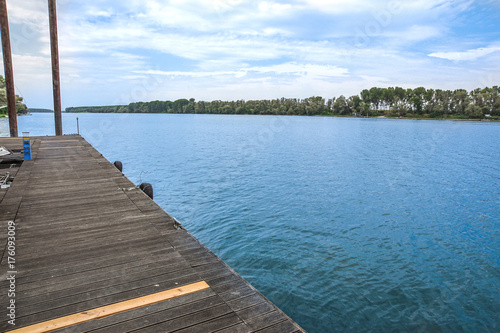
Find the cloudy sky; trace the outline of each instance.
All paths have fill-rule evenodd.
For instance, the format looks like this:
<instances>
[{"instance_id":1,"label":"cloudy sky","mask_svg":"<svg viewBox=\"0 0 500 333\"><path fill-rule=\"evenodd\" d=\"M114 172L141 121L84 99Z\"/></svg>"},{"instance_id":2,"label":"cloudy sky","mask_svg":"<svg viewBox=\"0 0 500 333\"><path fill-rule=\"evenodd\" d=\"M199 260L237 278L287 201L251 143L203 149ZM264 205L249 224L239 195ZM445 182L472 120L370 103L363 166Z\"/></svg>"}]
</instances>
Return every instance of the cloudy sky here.
<instances>
[{"instance_id":1,"label":"cloudy sky","mask_svg":"<svg viewBox=\"0 0 500 333\"><path fill-rule=\"evenodd\" d=\"M173 100L180 98L193 98L200 100L264 99L286 97L303 98L318 95L328 98L341 95L351 96L366 88L394 86L452 89L463 88L469 89L500 84L500 0L294 0L290 1L190 0L58 0L58 11L63 109L70 106L125 104L136 101ZM50 54L47 0L7 0L17 93L23 96L29 107L52 108Z\"/></svg>"}]
</instances>

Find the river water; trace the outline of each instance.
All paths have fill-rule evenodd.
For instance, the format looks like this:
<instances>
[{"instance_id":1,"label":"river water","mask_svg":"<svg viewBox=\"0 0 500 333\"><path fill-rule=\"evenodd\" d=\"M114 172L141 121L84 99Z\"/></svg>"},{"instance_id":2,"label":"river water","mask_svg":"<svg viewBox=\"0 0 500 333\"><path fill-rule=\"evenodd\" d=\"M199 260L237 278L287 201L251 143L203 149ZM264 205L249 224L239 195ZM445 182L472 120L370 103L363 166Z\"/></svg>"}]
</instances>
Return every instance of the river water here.
<instances>
[{"instance_id":1,"label":"river water","mask_svg":"<svg viewBox=\"0 0 500 333\"><path fill-rule=\"evenodd\" d=\"M119 160L124 163L124 172L134 183L149 182L154 186L155 201L178 220L196 237L309 332L473 332L492 332L500 330L500 129L500 123L476 122L300 117L142 114L63 114L64 133L76 133L76 116L79 120L81 134L110 161ZM19 132L28 131L33 135L54 135L53 117L50 113L19 117ZM8 133L8 121L0 118L0 136Z\"/></svg>"}]
</instances>

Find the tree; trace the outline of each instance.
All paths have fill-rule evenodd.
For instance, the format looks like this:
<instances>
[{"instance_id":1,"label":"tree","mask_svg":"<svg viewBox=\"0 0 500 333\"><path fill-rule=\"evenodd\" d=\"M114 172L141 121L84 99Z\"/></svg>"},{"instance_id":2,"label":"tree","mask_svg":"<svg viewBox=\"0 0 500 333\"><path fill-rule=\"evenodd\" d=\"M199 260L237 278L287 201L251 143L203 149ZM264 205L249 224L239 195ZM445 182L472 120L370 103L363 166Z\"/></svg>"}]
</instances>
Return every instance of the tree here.
<instances>
[{"instance_id":1,"label":"tree","mask_svg":"<svg viewBox=\"0 0 500 333\"><path fill-rule=\"evenodd\" d=\"M375 110L379 110L379 107L382 101L383 95L383 91L381 88L373 87L372 87L369 92L370 94L370 100L373 106L375 106Z\"/></svg>"},{"instance_id":2,"label":"tree","mask_svg":"<svg viewBox=\"0 0 500 333\"><path fill-rule=\"evenodd\" d=\"M23 98L16 95L16 112L19 114L26 114L28 111L27 105L23 103Z\"/></svg>"},{"instance_id":3,"label":"tree","mask_svg":"<svg viewBox=\"0 0 500 333\"><path fill-rule=\"evenodd\" d=\"M362 101L366 104L371 105L372 101L371 98L370 91L366 89L363 89L360 94Z\"/></svg>"},{"instance_id":4,"label":"tree","mask_svg":"<svg viewBox=\"0 0 500 333\"><path fill-rule=\"evenodd\" d=\"M3 76L0 76L0 114L8 114L7 99L6 84L5 80ZM26 104L23 103L23 98L17 95L15 95L16 105L16 111L18 114L22 114L27 113L27 108Z\"/></svg>"},{"instance_id":5,"label":"tree","mask_svg":"<svg viewBox=\"0 0 500 333\"><path fill-rule=\"evenodd\" d=\"M344 115L346 115L350 113L350 109L348 106L348 104L346 99L342 94L341 96L337 98L333 106L333 112L337 114Z\"/></svg>"},{"instance_id":6,"label":"tree","mask_svg":"<svg viewBox=\"0 0 500 333\"><path fill-rule=\"evenodd\" d=\"M395 88L391 87L388 88L383 90L382 97L382 101L384 105L384 109L386 110L390 110L394 103L395 99Z\"/></svg>"},{"instance_id":7,"label":"tree","mask_svg":"<svg viewBox=\"0 0 500 333\"><path fill-rule=\"evenodd\" d=\"M413 110L417 112L417 114L423 114L424 96L427 90L423 87L418 87L412 91L411 98L411 102L413 106Z\"/></svg>"},{"instance_id":8,"label":"tree","mask_svg":"<svg viewBox=\"0 0 500 333\"><path fill-rule=\"evenodd\" d=\"M400 87L395 87L394 90L395 102L392 108L391 107L391 112L394 112L400 115L400 116L404 116L408 110L407 101L407 90L404 89Z\"/></svg>"},{"instance_id":9,"label":"tree","mask_svg":"<svg viewBox=\"0 0 500 333\"><path fill-rule=\"evenodd\" d=\"M469 105L468 105L464 113L465 114L471 118L483 118L484 114L484 113L483 109L479 106L477 105L471 104Z\"/></svg>"},{"instance_id":10,"label":"tree","mask_svg":"<svg viewBox=\"0 0 500 333\"><path fill-rule=\"evenodd\" d=\"M435 102L434 113L437 115L446 115L450 112L451 96L452 92L448 90L442 90L438 89L436 90L435 91Z\"/></svg>"},{"instance_id":11,"label":"tree","mask_svg":"<svg viewBox=\"0 0 500 333\"><path fill-rule=\"evenodd\" d=\"M175 113L185 113L185 106L186 106L190 103L189 100L185 99L179 99L173 102L173 109Z\"/></svg>"},{"instance_id":12,"label":"tree","mask_svg":"<svg viewBox=\"0 0 500 333\"><path fill-rule=\"evenodd\" d=\"M453 105L456 113L462 114L466 114L466 110L470 102L470 97L467 91L463 89L458 89L453 92L452 99Z\"/></svg>"},{"instance_id":13,"label":"tree","mask_svg":"<svg viewBox=\"0 0 500 333\"><path fill-rule=\"evenodd\" d=\"M360 114L363 112L362 106L362 102L361 98L357 95L355 95L348 98L348 104L350 108L352 111L353 112Z\"/></svg>"},{"instance_id":14,"label":"tree","mask_svg":"<svg viewBox=\"0 0 500 333\"><path fill-rule=\"evenodd\" d=\"M433 113L435 108L436 103L435 102L435 93L434 89L427 89L424 94L424 98L425 104L424 109L426 113Z\"/></svg>"},{"instance_id":15,"label":"tree","mask_svg":"<svg viewBox=\"0 0 500 333\"><path fill-rule=\"evenodd\" d=\"M500 116L500 96L497 96L494 103L492 108L491 115L498 116Z\"/></svg>"}]
</instances>

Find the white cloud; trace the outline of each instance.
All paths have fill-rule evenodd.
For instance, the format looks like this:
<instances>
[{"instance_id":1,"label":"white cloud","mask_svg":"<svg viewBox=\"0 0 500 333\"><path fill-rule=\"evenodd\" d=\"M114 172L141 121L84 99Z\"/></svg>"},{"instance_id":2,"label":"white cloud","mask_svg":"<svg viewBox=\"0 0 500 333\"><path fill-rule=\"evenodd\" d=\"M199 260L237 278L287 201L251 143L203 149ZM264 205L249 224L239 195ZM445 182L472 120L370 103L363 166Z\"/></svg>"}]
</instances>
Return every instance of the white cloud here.
<instances>
[{"instance_id":1,"label":"white cloud","mask_svg":"<svg viewBox=\"0 0 500 333\"><path fill-rule=\"evenodd\" d=\"M290 11L294 9L292 5L290 4L283 4L270 1L262 1L258 3L258 8L260 12L264 15L270 16L277 17L288 14Z\"/></svg>"},{"instance_id":2,"label":"white cloud","mask_svg":"<svg viewBox=\"0 0 500 333\"><path fill-rule=\"evenodd\" d=\"M422 12L427 12L427 15L430 15L429 11L434 10L450 10L458 6L461 11L474 1L468 0L414 0L410 1L392 0L301 0L297 2L301 3L305 8L312 9L326 13L337 14L369 13L375 16L381 12L385 12L393 16L395 16L409 12L418 15Z\"/></svg>"},{"instance_id":3,"label":"white cloud","mask_svg":"<svg viewBox=\"0 0 500 333\"><path fill-rule=\"evenodd\" d=\"M138 71L134 71L134 73L152 75L158 75L174 77L181 76L197 78L206 77L217 76L232 75L238 77L240 77L245 74L245 72L233 71L216 71L208 72L186 71L173 71L151 70L140 70Z\"/></svg>"},{"instance_id":4,"label":"white cloud","mask_svg":"<svg viewBox=\"0 0 500 333\"><path fill-rule=\"evenodd\" d=\"M444 32L442 28L435 27L431 26L426 26L414 25L403 31L393 33L388 35L392 37L392 36L408 41L413 42L426 40L431 38L435 38L443 35Z\"/></svg>"},{"instance_id":5,"label":"white cloud","mask_svg":"<svg viewBox=\"0 0 500 333\"><path fill-rule=\"evenodd\" d=\"M244 70L248 72L270 73L274 73L280 75L290 75L305 76L310 78L319 79L323 79L331 77L339 77L347 75L349 73L348 69L344 68L340 68L336 66L326 65L304 64L300 64L293 62L289 63L285 63L276 65L261 67L255 67L245 68Z\"/></svg>"},{"instance_id":6,"label":"white cloud","mask_svg":"<svg viewBox=\"0 0 500 333\"><path fill-rule=\"evenodd\" d=\"M500 51L500 46L494 46L490 47L473 49L461 52L437 52L429 54L430 57L445 59L455 61L473 61L490 54Z\"/></svg>"},{"instance_id":7,"label":"white cloud","mask_svg":"<svg viewBox=\"0 0 500 333\"><path fill-rule=\"evenodd\" d=\"M19 0L17 1L7 1L7 5L10 24L15 23L22 23L30 25L34 25L39 27L46 24L48 29L48 7L47 2L43 1L31 0Z\"/></svg>"},{"instance_id":8,"label":"white cloud","mask_svg":"<svg viewBox=\"0 0 500 333\"><path fill-rule=\"evenodd\" d=\"M271 74L284 75L290 75L300 77L307 77L317 79L323 79L331 77L338 77L345 76L349 71L345 68L340 68L335 66L325 65L304 64L290 63L286 63L270 66L248 67L233 71L173 71L151 70L145 70L133 71L139 74L171 76L172 77L181 76L194 77L198 78L202 77L219 76L231 75L237 78L241 78L245 76L249 73Z\"/></svg>"},{"instance_id":9,"label":"white cloud","mask_svg":"<svg viewBox=\"0 0 500 333\"><path fill-rule=\"evenodd\" d=\"M343 13L349 13L366 11L368 9L373 9L377 1L363 0L303 0L299 2L301 2L305 7L317 10L323 12L338 14Z\"/></svg>"},{"instance_id":10,"label":"white cloud","mask_svg":"<svg viewBox=\"0 0 500 333\"><path fill-rule=\"evenodd\" d=\"M112 17L114 13L112 9L108 8L109 9L101 9L97 7L89 7L86 12L86 15L91 17L102 18L107 18Z\"/></svg>"}]
</instances>

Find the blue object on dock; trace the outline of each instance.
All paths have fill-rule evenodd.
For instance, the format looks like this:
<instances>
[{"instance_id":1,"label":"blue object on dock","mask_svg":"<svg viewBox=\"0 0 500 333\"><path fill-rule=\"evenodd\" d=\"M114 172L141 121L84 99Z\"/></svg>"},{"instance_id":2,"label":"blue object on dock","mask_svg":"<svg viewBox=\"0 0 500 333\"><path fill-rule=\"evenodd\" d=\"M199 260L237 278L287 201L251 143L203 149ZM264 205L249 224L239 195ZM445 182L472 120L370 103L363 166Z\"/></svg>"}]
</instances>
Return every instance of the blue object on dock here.
<instances>
[{"instance_id":1,"label":"blue object on dock","mask_svg":"<svg viewBox=\"0 0 500 333\"><path fill-rule=\"evenodd\" d=\"M29 134L29 132L23 132L23 142L24 156L24 160L31 160L31 144Z\"/></svg>"}]
</instances>

